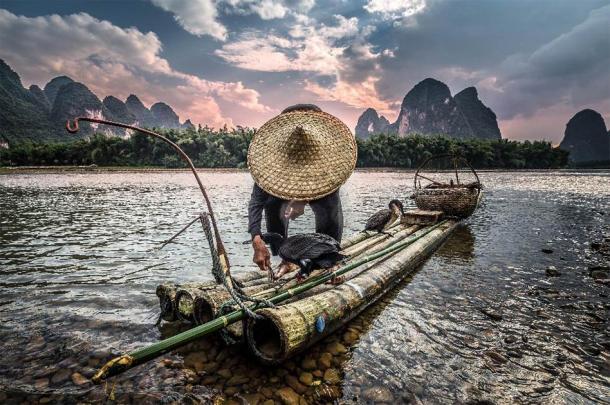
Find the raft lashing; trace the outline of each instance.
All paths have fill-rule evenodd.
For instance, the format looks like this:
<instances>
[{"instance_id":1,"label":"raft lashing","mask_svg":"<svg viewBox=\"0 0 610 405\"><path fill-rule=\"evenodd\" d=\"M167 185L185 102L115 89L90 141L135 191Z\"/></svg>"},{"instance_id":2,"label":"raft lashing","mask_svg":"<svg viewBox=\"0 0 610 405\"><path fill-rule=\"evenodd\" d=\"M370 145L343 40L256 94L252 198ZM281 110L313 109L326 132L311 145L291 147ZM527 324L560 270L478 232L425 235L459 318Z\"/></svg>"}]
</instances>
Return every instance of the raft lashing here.
<instances>
[{"instance_id":1,"label":"raft lashing","mask_svg":"<svg viewBox=\"0 0 610 405\"><path fill-rule=\"evenodd\" d=\"M442 244L455 228L459 220L472 214L478 205L482 187L474 169L466 162L477 180L470 184L461 183L457 166L459 157L452 155L456 182L442 183L420 174L430 158L416 172L413 198L418 209L407 212L397 223L385 228L384 232L362 231L342 242L341 249L346 259L331 269L313 271L305 281L299 283L295 280L277 283L268 280L266 274L258 270L232 275L226 250L222 241L207 192L190 158L177 144L157 133L131 125L89 117L76 117L73 122L66 121L66 128L71 134L79 131L79 121L109 125L132 130L159 139L169 145L189 167L196 180L208 211L201 214L163 244L165 246L198 220L202 223L214 262L213 271L215 281L177 285L161 285L156 289L161 309L160 319L169 322L180 321L196 325L188 330L148 346L110 359L92 378L93 383L99 383L156 357L209 334L221 330L229 342L245 342L253 354L262 362L273 364L281 362L308 347L339 328L365 309L412 272ZM428 180L434 184L422 187L420 180ZM233 284L240 290L240 296L236 295ZM254 304L245 305L244 297ZM468 196L476 191L476 198Z\"/></svg>"},{"instance_id":2,"label":"raft lashing","mask_svg":"<svg viewBox=\"0 0 610 405\"><path fill-rule=\"evenodd\" d=\"M281 286L268 280L267 274L257 269L235 274L234 278L249 295L271 299L279 295L288 297L274 308L266 307L255 310L263 319L244 318L233 324L226 323L223 333L230 336L232 342L241 342L262 363L277 364L300 352L335 331L364 310L411 273L439 247L454 230L459 219L443 218L442 212L417 210L406 211L402 219L382 233L367 231L359 232L341 243L342 252L349 257L340 267L354 267L342 275L342 279L334 283L324 283L297 294L299 285L294 279ZM231 299L225 288L212 282L205 283L191 283L183 285L160 285L157 289L162 319L169 321L179 321L197 325L202 325L228 314L226 303ZM327 273L318 270L309 276L314 279Z\"/></svg>"}]
</instances>

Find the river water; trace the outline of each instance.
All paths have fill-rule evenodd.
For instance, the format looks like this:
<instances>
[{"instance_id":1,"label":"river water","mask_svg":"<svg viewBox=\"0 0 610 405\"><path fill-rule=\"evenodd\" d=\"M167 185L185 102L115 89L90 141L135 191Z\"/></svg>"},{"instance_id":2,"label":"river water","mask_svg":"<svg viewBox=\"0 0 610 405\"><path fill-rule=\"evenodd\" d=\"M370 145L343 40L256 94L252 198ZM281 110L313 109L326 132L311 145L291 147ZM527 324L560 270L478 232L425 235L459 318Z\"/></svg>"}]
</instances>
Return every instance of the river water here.
<instances>
[{"instance_id":1,"label":"river water","mask_svg":"<svg viewBox=\"0 0 610 405\"><path fill-rule=\"evenodd\" d=\"M231 403L331 402L348 403L458 403L473 402L610 403L610 335L609 310L610 172L481 172L485 192L482 205L419 270L345 328L280 367L262 367L236 347L224 348L214 336L140 366L100 387L86 381L110 354L132 350L176 333L179 327L168 323L155 326L159 310L154 288L160 283L210 280L210 260L201 229L194 227L161 251L157 247L202 209L200 194L191 175L184 172L128 172L16 174L0 175L0 403L99 402L167 403L173 401ZM251 270L251 250L246 243L247 204L252 181L247 172L201 172L203 180L208 187L235 272ZM413 172L356 172L342 189L347 235L360 229L368 216L395 197L409 203ZM312 214L309 210L291 226L291 233L312 229Z\"/></svg>"}]
</instances>

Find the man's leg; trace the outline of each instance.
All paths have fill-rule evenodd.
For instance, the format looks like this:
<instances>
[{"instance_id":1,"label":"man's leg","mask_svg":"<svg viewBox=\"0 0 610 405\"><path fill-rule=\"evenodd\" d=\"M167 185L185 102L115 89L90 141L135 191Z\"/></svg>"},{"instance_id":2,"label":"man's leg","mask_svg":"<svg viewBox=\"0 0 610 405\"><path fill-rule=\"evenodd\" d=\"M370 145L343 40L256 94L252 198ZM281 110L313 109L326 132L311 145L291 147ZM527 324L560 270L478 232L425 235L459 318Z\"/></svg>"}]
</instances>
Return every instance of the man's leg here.
<instances>
[{"instance_id":1,"label":"man's leg","mask_svg":"<svg viewBox=\"0 0 610 405\"><path fill-rule=\"evenodd\" d=\"M343 215L341 201L339 196L339 192L338 190L328 196L322 198L311 202L310 205L315 215L316 232L327 234L340 242L342 237L343 229Z\"/></svg>"}]
</instances>

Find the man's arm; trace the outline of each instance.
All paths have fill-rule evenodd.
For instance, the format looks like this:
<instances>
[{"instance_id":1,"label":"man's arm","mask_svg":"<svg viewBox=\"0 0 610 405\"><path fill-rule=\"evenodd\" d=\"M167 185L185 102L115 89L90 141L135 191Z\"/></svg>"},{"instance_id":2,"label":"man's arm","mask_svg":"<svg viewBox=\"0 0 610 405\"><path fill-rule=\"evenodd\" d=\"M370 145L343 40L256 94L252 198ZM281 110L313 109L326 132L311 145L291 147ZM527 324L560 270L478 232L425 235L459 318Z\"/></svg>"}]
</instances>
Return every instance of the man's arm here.
<instances>
[{"instance_id":1,"label":"man's arm","mask_svg":"<svg viewBox=\"0 0 610 405\"><path fill-rule=\"evenodd\" d=\"M258 186L259 185L254 184L249 203L248 208L248 231L253 239L257 235L261 235L261 228L262 214L266 203L268 198L268 194Z\"/></svg>"},{"instance_id":2,"label":"man's arm","mask_svg":"<svg viewBox=\"0 0 610 405\"><path fill-rule=\"evenodd\" d=\"M265 271L271 267L271 256L264 242L261 237L261 228L262 214L269 195L257 185L255 184L253 189L248 207L248 220L249 218L248 231L252 238L252 244L254 251L253 261L261 270Z\"/></svg>"}]
</instances>

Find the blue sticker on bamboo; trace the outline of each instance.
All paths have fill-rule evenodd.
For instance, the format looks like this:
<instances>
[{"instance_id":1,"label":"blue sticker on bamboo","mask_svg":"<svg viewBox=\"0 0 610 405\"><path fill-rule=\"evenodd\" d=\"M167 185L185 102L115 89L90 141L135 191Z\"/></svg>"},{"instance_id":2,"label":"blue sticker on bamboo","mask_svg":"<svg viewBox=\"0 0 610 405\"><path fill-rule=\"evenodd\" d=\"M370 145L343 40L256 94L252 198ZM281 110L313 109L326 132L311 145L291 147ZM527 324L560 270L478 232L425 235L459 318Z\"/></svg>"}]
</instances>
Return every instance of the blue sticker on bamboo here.
<instances>
[{"instance_id":1,"label":"blue sticker on bamboo","mask_svg":"<svg viewBox=\"0 0 610 405\"><path fill-rule=\"evenodd\" d=\"M316 318L315 325L316 330L318 333L322 333L324 331L326 324L327 314L324 312Z\"/></svg>"}]
</instances>

